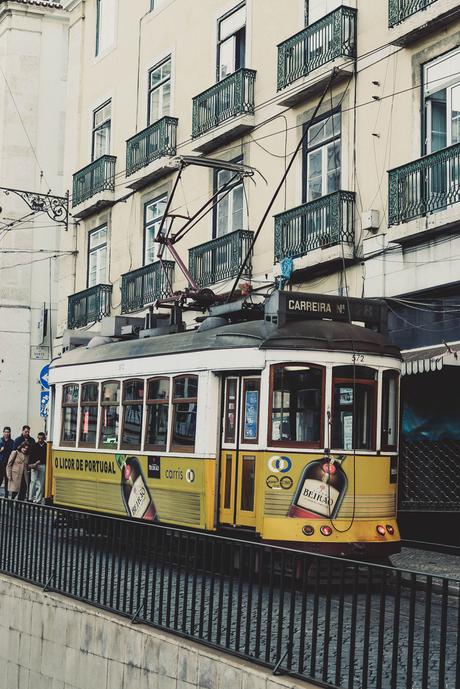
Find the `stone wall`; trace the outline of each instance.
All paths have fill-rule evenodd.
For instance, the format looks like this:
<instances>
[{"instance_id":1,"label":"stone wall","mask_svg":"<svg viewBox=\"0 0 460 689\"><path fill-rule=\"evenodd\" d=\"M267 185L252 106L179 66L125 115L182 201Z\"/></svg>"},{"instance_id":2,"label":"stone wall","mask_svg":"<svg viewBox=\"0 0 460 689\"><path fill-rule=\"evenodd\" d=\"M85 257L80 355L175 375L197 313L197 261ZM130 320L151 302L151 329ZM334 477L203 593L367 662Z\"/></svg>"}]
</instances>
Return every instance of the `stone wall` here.
<instances>
[{"instance_id":1,"label":"stone wall","mask_svg":"<svg viewBox=\"0 0 460 689\"><path fill-rule=\"evenodd\" d=\"M284 677L274 677L264 669L217 652L195 643L140 625L133 625L127 620L89 606L5 576L0 576L0 688L5 689L122 689L276 689L313 688L307 684Z\"/></svg>"}]
</instances>

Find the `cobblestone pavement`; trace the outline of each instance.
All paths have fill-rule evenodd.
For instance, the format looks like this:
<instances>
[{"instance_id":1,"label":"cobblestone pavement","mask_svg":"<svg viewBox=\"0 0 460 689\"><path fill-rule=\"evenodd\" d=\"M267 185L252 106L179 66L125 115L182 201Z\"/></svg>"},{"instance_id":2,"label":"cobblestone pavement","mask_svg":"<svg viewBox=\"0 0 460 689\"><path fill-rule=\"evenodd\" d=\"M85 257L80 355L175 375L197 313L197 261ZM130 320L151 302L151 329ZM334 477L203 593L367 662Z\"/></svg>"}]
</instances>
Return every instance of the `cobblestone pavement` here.
<instances>
[{"instance_id":1,"label":"cobblestone pavement","mask_svg":"<svg viewBox=\"0 0 460 689\"><path fill-rule=\"evenodd\" d=\"M395 567L447 577L460 580L460 548L459 551L459 556L439 552L435 552L420 548L413 548L403 547L400 553L391 556L391 562Z\"/></svg>"}]
</instances>

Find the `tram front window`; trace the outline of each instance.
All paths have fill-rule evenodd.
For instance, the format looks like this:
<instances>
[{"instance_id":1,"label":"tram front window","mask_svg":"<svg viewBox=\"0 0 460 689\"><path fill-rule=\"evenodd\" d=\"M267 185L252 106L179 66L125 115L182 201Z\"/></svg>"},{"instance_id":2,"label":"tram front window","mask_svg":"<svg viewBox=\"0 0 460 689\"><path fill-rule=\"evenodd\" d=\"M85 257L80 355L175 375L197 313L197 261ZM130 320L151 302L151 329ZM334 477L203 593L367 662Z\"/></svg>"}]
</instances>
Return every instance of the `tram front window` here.
<instances>
[{"instance_id":1,"label":"tram front window","mask_svg":"<svg viewBox=\"0 0 460 689\"><path fill-rule=\"evenodd\" d=\"M109 448L116 449L118 444L119 428L119 406L120 384L117 382L108 382L102 384L101 401L101 417L100 440L100 446L104 448Z\"/></svg>"},{"instance_id":2,"label":"tram front window","mask_svg":"<svg viewBox=\"0 0 460 689\"><path fill-rule=\"evenodd\" d=\"M132 380L124 382L123 389L123 420L122 439L121 446L125 449L140 449L141 443L142 422L143 414L144 380Z\"/></svg>"},{"instance_id":3,"label":"tram front window","mask_svg":"<svg viewBox=\"0 0 460 689\"><path fill-rule=\"evenodd\" d=\"M319 446L321 442L321 426L323 369L300 364L282 364L273 367L272 401L271 420L271 442L282 444L298 443L304 445Z\"/></svg>"},{"instance_id":4,"label":"tram front window","mask_svg":"<svg viewBox=\"0 0 460 689\"><path fill-rule=\"evenodd\" d=\"M97 383L87 383L82 385L81 398L81 406L80 437L79 439L80 445L83 445L95 447L97 430L98 404L98 399L99 387Z\"/></svg>"},{"instance_id":5,"label":"tram front window","mask_svg":"<svg viewBox=\"0 0 460 689\"><path fill-rule=\"evenodd\" d=\"M77 436L78 401L79 397L79 388L78 384L72 384L63 387L62 412L62 427L61 440L64 445L75 445Z\"/></svg>"},{"instance_id":6,"label":"tram front window","mask_svg":"<svg viewBox=\"0 0 460 689\"><path fill-rule=\"evenodd\" d=\"M370 450L375 448L375 434L374 429L375 417L376 371L365 367L342 366L334 368L333 387L332 442L332 447L336 449L353 450Z\"/></svg>"}]
</instances>

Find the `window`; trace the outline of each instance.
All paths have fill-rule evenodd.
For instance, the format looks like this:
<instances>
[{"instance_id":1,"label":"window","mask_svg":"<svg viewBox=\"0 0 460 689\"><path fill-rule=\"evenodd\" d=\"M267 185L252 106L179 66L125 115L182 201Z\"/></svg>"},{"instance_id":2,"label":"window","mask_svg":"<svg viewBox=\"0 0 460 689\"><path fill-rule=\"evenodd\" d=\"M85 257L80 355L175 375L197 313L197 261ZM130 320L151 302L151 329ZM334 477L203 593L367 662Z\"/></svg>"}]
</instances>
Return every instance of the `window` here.
<instances>
[{"instance_id":1,"label":"window","mask_svg":"<svg viewBox=\"0 0 460 689\"><path fill-rule=\"evenodd\" d=\"M334 449L355 450L370 450L375 448L375 417L376 395L376 370L364 367L343 366L334 368L333 375L332 445Z\"/></svg>"},{"instance_id":2,"label":"window","mask_svg":"<svg viewBox=\"0 0 460 689\"><path fill-rule=\"evenodd\" d=\"M226 378L225 397L225 406L224 429L224 443L236 443L237 417L238 380L238 378Z\"/></svg>"},{"instance_id":3,"label":"window","mask_svg":"<svg viewBox=\"0 0 460 689\"><path fill-rule=\"evenodd\" d=\"M77 384L63 386L62 409L62 420L61 441L63 445L75 445L77 436L78 398L79 400L79 385Z\"/></svg>"},{"instance_id":4,"label":"window","mask_svg":"<svg viewBox=\"0 0 460 689\"><path fill-rule=\"evenodd\" d=\"M167 440L169 409L169 393L170 383L168 378L156 378L148 381L147 394L147 420L145 442L145 448L165 451L167 446Z\"/></svg>"},{"instance_id":5,"label":"window","mask_svg":"<svg viewBox=\"0 0 460 689\"><path fill-rule=\"evenodd\" d=\"M155 0L150 0L150 11L154 10L155 8Z\"/></svg>"},{"instance_id":6,"label":"window","mask_svg":"<svg viewBox=\"0 0 460 689\"><path fill-rule=\"evenodd\" d=\"M271 422L270 434L272 443L281 445L300 444L307 447L318 447L322 445L323 369L303 364L278 364L272 367L272 381L271 410L270 414Z\"/></svg>"},{"instance_id":7,"label":"window","mask_svg":"<svg viewBox=\"0 0 460 689\"><path fill-rule=\"evenodd\" d=\"M173 412L172 431L171 450L176 451L193 452L195 445L198 381L198 376L182 376L174 379L173 400L172 398Z\"/></svg>"},{"instance_id":8,"label":"window","mask_svg":"<svg viewBox=\"0 0 460 689\"><path fill-rule=\"evenodd\" d=\"M148 125L149 125L170 114L171 98L171 58L170 56L149 71L148 113Z\"/></svg>"},{"instance_id":9,"label":"window","mask_svg":"<svg viewBox=\"0 0 460 689\"><path fill-rule=\"evenodd\" d=\"M110 150L111 126L111 101L108 101L93 112L92 148L92 161L96 160L104 155L109 154Z\"/></svg>"},{"instance_id":10,"label":"window","mask_svg":"<svg viewBox=\"0 0 460 689\"><path fill-rule=\"evenodd\" d=\"M125 449L139 450L141 446L141 441L143 414L144 380L129 380L123 383L123 419L121 447Z\"/></svg>"},{"instance_id":11,"label":"window","mask_svg":"<svg viewBox=\"0 0 460 689\"><path fill-rule=\"evenodd\" d=\"M460 138L460 49L457 49L425 65L424 70L425 127L426 131L426 153L431 153L459 142Z\"/></svg>"},{"instance_id":12,"label":"window","mask_svg":"<svg viewBox=\"0 0 460 689\"><path fill-rule=\"evenodd\" d=\"M339 7L343 4L343 0L305 0L305 26L310 25L314 23Z\"/></svg>"},{"instance_id":13,"label":"window","mask_svg":"<svg viewBox=\"0 0 460 689\"><path fill-rule=\"evenodd\" d=\"M79 445L83 445L92 447L96 447L98 409L98 401L99 387L97 383L86 383L81 386L80 413L80 428Z\"/></svg>"},{"instance_id":14,"label":"window","mask_svg":"<svg viewBox=\"0 0 460 689\"><path fill-rule=\"evenodd\" d=\"M383 372L382 387L382 428L381 445L383 450L396 451L398 443L398 428L399 406L398 402L399 394L399 376L398 372L389 370Z\"/></svg>"},{"instance_id":15,"label":"window","mask_svg":"<svg viewBox=\"0 0 460 689\"><path fill-rule=\"evenodd\" d=\"M144 266L154 262L157 249L155 245L155 241L167 204L167 193L160 196L145 204L144 211Z\"/></svg>"},{"instance_id":16,"label":"window","mask_svg":"<svg viewBox=\"0 0 460 689\"><path fill-rule=\"evenodd\" d=\"M103 448L116 449L118 445L119 431L119 414L120 386L120 382L103 382L101 389L101 398L100 402L101 410L101 416L100 437L99 446Z\"/></svg>"},{"instance_id":17,"label":"window","mask_svg":"<svg viewBox=\"0 0 460 689\"><path fill-rule=\"evenodd\" d=\"M88 287L92 287L99 284L105 284L107 280L107 226L103 226L90 232L88 236Z\"/></svg>"},{"instance_id":18,"label":"window","mask_svg":"<svg viewBox=\"0 0 460 689\"><path fill-rule=\"evenodd\" d=\"M257 444L258 440L259 429L258 425L259 421L260 391L260 378L255 379L248 378L243 379L242 394L241 436L241 443Z\"/></svg>"},{"instance_id":19,"label":"window","mask_svg":"<svg viewBox=\"0 0 460 689\"><path fill-rule=\"evenodd\" d=\"M313 124L309 127L306 144L305 160L306 174L306 182L304 188L304 200L309 202L339 190L341 181L341 113L336 113Z\"/></svg>"},{"instance_id":20,"label":"window","mask_svg":"<svg viewBox=\"0 0 460 689\"><path fill-rule=\"evenodd\" d=\"M115 39L116 0L96 0L96 48L95 52L96 56L100 55L112 47Z\"/></svg>"},{"instance_id":21,"label":"window","mask_svg":"<svg viewBox=\"0 0 460 689\"><path fill-rule=\"evenodd\" d=\"M218 23L217 77L218 82L230 74L245 66L246 20L246 5L242 4L221 18Z\"/></svg>"},{"instance_id":22,"label":"window","mask_svg":"<svg viewBox=\"0 0 460 689\"><path fill-rule=\"evenodd\" d=\"M218 196L214 217L214 237L219 237L239 229L246 229L246 212L243 182L243 180L228 193L224 192ZM215 172L214 183L216 193L235 176L235 172L228 170L219 170ZM230 162L242 164L243 161L242 156Z\"/></svg>"}]
</instances>

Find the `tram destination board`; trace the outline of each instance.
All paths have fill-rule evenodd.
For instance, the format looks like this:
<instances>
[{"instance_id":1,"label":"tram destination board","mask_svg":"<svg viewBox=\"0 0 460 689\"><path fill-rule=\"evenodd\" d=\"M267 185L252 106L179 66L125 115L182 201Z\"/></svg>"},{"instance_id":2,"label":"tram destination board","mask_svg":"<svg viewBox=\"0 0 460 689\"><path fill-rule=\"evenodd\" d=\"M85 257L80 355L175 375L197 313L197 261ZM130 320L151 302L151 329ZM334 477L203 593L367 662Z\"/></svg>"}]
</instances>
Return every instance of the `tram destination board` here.
<instances>
[{"instance_id":1,"label":"tram destination board","mask_svg":"<svg viewBox=\"0 0 460 689\"><path fill-rule=\"evenodd\" d=\"M265 312L269 320L273 320L273 316L278 318L278 325L283 325L286 320L311 318L316 319L328 319L336 321L355 321L365 323L367 327L377 326L381 332L386 329L387 315L387 305L381 300L375 300L343 297L331 295L324 295L295 292L281 292L274 293L270 299Z\"/></svg>"}]
</instances>

